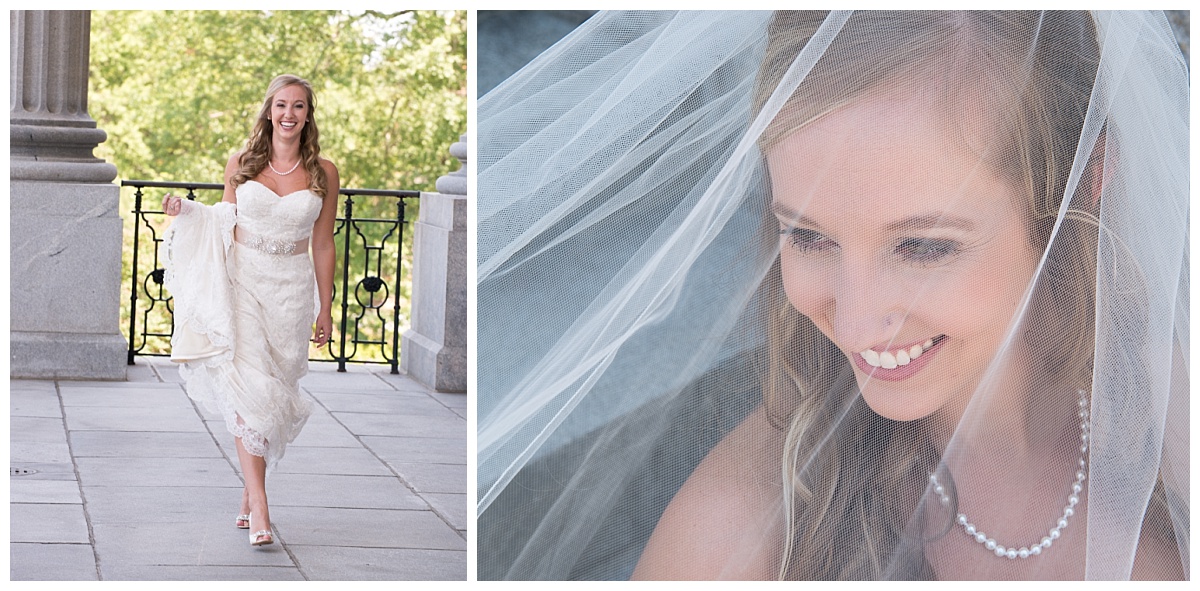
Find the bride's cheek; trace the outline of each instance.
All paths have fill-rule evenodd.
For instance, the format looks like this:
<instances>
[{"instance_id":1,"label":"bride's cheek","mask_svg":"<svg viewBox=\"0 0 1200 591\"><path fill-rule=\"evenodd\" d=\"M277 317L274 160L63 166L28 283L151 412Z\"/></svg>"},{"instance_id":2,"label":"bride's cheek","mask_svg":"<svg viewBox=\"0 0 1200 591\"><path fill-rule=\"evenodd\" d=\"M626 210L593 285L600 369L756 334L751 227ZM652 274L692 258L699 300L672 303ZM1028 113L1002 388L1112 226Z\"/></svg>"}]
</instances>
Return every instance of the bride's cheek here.
<instances>
[{"instance_id":1,"label":"bride's cheek","mask_svg":"<svg viewBox=\"0 0 1200 591\"><path fill-rule=\"evenodd\" d=\"M804 261L793 260L789 261L786 256L781 261L781 276L786 296L793 307L802 314L819 323L818 317L823 307L830 299L831 290L826 277Z\"/></svg>"}]
</instances>

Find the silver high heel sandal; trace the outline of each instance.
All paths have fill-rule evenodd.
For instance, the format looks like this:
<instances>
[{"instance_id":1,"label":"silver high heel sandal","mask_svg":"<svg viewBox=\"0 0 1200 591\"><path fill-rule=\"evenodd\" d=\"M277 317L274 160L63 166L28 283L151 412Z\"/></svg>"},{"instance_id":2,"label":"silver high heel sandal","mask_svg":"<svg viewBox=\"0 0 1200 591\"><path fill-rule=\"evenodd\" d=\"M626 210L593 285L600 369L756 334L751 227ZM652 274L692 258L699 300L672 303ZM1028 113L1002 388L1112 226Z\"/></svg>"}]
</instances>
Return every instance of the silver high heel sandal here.
<instances>
[{"instance_id":1,"label":"silver high heel sandal","mask_svg":"<svg viewBox=\"0 0 1200 591\"><path fill-rule=\"evenodd\" d=\"M250 514L242 514L236 516L235 521L235 527L239 529L250 529Z\"/></svg>"},{"instance_id":2,"label":"silver high heel sandal","mask_svg":"<svg viewBox=\"0 0 1200 591\"><path fill-rule=\"evenodd\" d=\"M274 544L273 533L270 529L263 529L249 534L249 541L251 546L259 546ZM251 529L251 520L248 516L247 523L247 529Z\"/></svg>"}]
</instances>

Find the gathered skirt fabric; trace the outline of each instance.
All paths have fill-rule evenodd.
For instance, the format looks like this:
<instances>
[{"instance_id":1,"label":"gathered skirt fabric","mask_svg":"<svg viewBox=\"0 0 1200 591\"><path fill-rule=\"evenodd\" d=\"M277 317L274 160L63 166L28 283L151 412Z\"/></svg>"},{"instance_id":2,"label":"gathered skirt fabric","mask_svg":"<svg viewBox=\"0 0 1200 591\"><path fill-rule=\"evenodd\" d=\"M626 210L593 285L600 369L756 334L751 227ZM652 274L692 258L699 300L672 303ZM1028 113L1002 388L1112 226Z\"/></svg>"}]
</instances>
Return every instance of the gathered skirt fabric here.
<instances>
[{"instance_id":1,"label":"gathered skirt fabric","mask_svg":"<svg viewBox=\"0 0 1200 591\"><path fill-rule=\"evenodd\" d=\"M173 352L190 397L221 415L230 433L241 438L246 451L264 458L270 471L302 429L312 411L312 403L301 394L298 381L308 372L308 345L315 316L315 280L311 259L306 255L274 256L233 241L231 236L214 236L232 232L232 228L214 224L202 231L188 233L185 226L201 221L192 214L175 222L165 242L174 253L174 262L168 257L168 287L176 301L175 336L172 349L184 345L184 352ZM207 353L189 358L185 342L175 342L185 336L195 340L198 333ZM224 261L201 260L207 253L224 254ZM219 241L217 248L203 246L204 241ZM211 298L213 292L224 295Z\"/></svg>"}]
</instances>

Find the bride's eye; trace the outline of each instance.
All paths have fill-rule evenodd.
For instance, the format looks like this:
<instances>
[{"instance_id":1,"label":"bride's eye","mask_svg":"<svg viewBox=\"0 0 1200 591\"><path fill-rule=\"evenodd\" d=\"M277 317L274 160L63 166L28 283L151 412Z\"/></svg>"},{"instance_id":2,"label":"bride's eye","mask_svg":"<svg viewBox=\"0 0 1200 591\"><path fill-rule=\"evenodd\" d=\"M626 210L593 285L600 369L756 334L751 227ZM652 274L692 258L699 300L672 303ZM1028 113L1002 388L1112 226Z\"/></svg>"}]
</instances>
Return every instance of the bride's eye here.
<instances>
[{"instance_id":1,"label":"bride's eye","mask_svg":"<svg viewBox=\"0 0 1200 591\"><path fill-rule=\"evenodd\" d=\"M920 264L933 264L941 262L961 252L961 246L956 240L920 238L909 238L901 241L896 247L895 252L902 259L909 262Z\"/></svg>"},{"instance_id":2,"label":"bride's eye","mask_svg":"<svg viewBox=\"0 0 1200 591\"><path fill-rule=\"evenodd\" d=\"M836 248L837 244L832 240L820 233L810 229L804 228L785 228L780 230L780 235L786 236L789 245L803 253L824 252Z\"/></svg>"}]
</instances>

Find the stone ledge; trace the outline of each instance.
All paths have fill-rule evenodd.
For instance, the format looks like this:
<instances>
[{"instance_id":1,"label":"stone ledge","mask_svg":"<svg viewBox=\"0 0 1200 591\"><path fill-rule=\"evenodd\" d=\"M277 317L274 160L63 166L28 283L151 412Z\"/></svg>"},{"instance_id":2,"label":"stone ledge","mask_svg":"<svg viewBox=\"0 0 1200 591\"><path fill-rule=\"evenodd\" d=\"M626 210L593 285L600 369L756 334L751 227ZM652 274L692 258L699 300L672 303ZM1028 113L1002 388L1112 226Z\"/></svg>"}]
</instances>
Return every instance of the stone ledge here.
<instances>
[{"instance_id":1,"label":"stone ledge","mask_svg":"<svg viewBox=\"0 0 1200 591\"><path fill-rule=\"evenodd\" d=\"M10 378L126 380L127 345L124 338L119 335L64 333L34 333L13 331L10 335Z\"/></svg>"}]
</instances>

